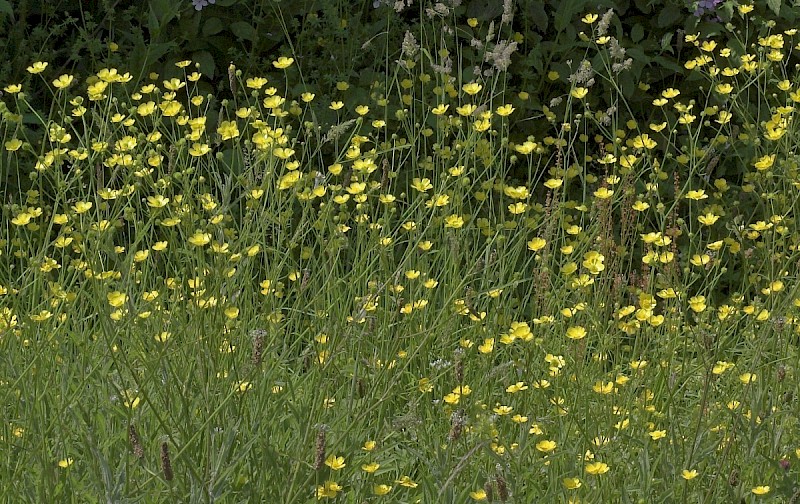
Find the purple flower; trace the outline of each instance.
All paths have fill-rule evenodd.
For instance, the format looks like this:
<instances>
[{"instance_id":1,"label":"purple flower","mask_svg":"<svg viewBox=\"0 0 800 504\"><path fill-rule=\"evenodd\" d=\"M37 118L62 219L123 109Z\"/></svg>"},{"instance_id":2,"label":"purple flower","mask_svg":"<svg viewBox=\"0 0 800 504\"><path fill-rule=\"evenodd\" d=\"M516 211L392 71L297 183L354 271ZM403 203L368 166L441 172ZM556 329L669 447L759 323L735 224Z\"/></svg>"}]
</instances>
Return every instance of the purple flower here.
<instances>
[{"instance_id":1,"label":"purple flower","mask_svg":"<svg viewBox=\"0 0 800 504\"><path fill-rule=\"evenodd\" d=\"M694 13L694 16L699 17L708 11L708 12L712 12L716 10L717 6L723 1L721 0L698 0L697 7Z\"/></svg>"},{"instance_id":2,"label":"purple flower","mask_svg":"<svg viewBox=\"0 0 800 504\"><path fill-rule=\"evenodd\" d=\"M192 0L192 4L197 11L203 10L202 9L210 4L214 4L216 0Z\"/></svg>"}]
</instances>

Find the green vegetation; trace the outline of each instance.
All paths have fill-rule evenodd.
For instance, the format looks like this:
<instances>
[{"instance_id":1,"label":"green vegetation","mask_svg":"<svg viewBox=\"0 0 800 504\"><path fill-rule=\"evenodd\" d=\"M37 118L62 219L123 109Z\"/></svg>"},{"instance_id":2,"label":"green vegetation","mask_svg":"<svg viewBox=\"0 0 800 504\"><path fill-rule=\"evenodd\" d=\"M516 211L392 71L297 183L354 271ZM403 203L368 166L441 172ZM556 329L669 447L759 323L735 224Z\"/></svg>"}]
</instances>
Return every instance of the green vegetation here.
<instances>
[{"instance_id":1,"label":"green vegetation","mask_svg":"<svg viewBox=\"0 0 800 504\"><path fill-rule=\"evenodd\" d=\"M206 94L207 78L188 58L174 65L179 78L154 76L142 84L124 68L106 67L85 80L54 72L46 60L28 64L26 81L3 83L1 156L0 307L0 473L5 498L20 502L518 502L795 502L799 495L798 388L800 230L796 219L800 182L795 103L800 102L800 77L791 61L799 42L796 30L773 31L770 22L751 27L752 6L729 4L730 27L713 37L686 33L680 66L688 76L662 88L642 80L620 39L613 11L573 13L581 44L567 62L546 66L546 92L513 91L508 69L517 43L509 10L492 21L467 18L444 5L415 32L408 31L365 88L343 78L317 93L295 53L276 56L265 73L247 74L232 64L223 78L225 99ZM33 85L49 92L48 113L41 113L25 93ZM442 41L449 28L475 42Z\"/></svg>"}]
</instances>

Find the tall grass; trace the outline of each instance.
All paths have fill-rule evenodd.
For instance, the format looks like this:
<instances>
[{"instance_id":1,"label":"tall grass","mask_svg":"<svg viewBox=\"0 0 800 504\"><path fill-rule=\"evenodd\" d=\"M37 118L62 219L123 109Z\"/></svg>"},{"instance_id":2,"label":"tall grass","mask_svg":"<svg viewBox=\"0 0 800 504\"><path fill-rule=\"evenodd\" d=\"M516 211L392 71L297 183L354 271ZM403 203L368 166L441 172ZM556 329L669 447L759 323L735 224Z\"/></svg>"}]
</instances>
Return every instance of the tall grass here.
<instances>
[{"instance_id":1,"label":"tall grass","mask_svg":"<svg viewBox=\"0 0 800 504\"><path fill-rule=\"evenodd\" d=\"M191 61L181 62L185 77L128 90L123 70L105 69L83 84L34 64L28 70L52 87L54 107L48 117L27 108L23 86L6 85L2 113L2 235L0 239L0 409L0 477L5 499L17 502L241 502L540 502L795 502L798 497L798 241L795 212L800 187L792 118L800 94L795 70L787 63L794 32L738 42L741 52L686 36L697 48L686 65L708 83L707 103L682 102L679 89L657 90L651 118L632 118L618 88L625 75L625 54L603 27L611 19L588 14L583 19L589 42L585 61L599 57L600 68L575 63L568 91L536 117L514 118L525 97L506 95L501 62L463 82L441 46L415 47L410 37L394 70L365 103L350 102L345 82L331 105L312 93L290 96L292 58L276 59L272 81L229 72L233 101L195 95ZM591 109L601 79L615 106L602 112ZM550 121L552 136L524 138L526 123ZM314 110L338 109L338 124L319 125Z\"/></svg>"}]
</instances>

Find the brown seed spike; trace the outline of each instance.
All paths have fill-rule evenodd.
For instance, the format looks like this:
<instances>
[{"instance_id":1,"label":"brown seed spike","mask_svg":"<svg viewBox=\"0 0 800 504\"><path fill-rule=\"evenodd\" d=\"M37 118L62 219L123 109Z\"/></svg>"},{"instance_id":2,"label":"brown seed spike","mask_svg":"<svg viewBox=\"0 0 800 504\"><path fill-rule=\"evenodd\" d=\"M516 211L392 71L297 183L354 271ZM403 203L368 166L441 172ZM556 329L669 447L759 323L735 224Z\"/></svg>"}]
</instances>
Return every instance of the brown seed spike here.
<instances>
[{"instance_id":1,"label":"brown seed spike","mask_svg":"<svg viewBox=\"0 0 800 504\"><path fill-rule=\"evenodd\" d=\"M236 79L236 69L235 65L231 62L228 69L228 75L231 92L235 96L237 92Z\"/></svg>"},{"instance_id":2,"label":"brown seed spike","mask_svg":"<svg viewBox=\"0 0 800 504\"><path fill-rule=\"evenodd\" d=\"M174 475L172 469L168 446L166 442L161 443L161 457L162 469L164 476L167 481L173 480Z\"/></svg>"},{"instance_id":3,"label":"brown seed spike","mask_svg":"<svg viewBox=\"0 0 800 504\"><path fill-rule=\"evenodd\" d=\"M262 329L258 329L251 332L252 342L252 351L251 360L254 366L260 366L263 358L263 351L264 337L267 333Z\"/></svg>"},{"instance_id":4,"label":"brown seed spike","mask_svg":"<svg viewBox=\"0 0 800 504\"><path fill-rule=\"evenodd\" d=\"M139 459L142 459L144 455L144 451L142 446L140 440L138 433L134 425L130 423L129 428L129 438L135 457Z\"/></svg>"},{"instance_id":5,"label":"brown seed spike","mask_svg":"<svg viewBox=\"0 0 800 504\"><path fill-rule=\"evenodd\" d=\"M490 479L485 482L483 489L486 496L487 503L488 502L493 502L493 483L491 479Z\"/></svg>"},{"instance_id":6,"label":"brown seed spike","mask_svg":"<svg viewBox=\"0 0 800 504\"><path fill-rule=\"evenodd\" d=\"M320 428L318 432L316 440L315 453L315 460L313 466L314 470L319 470L323 465L325 460L326 446L326 437L324 428Z\"/></svg>"},{"instance_id":7,"label":"brown seed spike","mask_svg":"<svg viewBox=\"0 0 800 504\"><path fill-rule=\"evenodd\" d=\"M458 383L462 385L464 378L464 368L463 361L459 361L456 365L456 378Z\"/></svg>"},{"instance_id":8,"label":"brown seed spike","mask_svg":"<svg viewBox=\"0 0 800 504\"><path fill-rule=\"evenodd\" d=\"M495 482L496 482L498 497L501 502L507 502L509 495L508 490L507 483L503 475L498 473Z\"/></svg>"}]
</instances>

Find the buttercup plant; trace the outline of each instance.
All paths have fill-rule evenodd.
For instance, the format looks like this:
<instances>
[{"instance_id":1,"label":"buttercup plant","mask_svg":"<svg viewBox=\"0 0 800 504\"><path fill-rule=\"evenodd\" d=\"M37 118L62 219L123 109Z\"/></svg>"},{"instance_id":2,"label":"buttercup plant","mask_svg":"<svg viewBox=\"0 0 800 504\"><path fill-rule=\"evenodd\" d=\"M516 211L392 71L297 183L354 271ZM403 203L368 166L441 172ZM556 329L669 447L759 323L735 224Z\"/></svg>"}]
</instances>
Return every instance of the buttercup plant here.
<instances>
[{"instance_id":1,"label":"buttercup plant","mask_svg":"<svg viewBox=\"0 0 800 504\"><path fill-rule=\"evenodd\" d=\"M0 394L4 394L0 441L14 457L0 462L0 474L15 496L40 503L114 495L119 499L252 500L268 495L281 502L557 502L790 500L796 494L798 310L797 161L793 153L796 71L786 63L797 33L730 34L725 41L686 34L687 64L707 86L704 102L684 99L689 82L653 90L652 117L634 117L621 89L630 49L611 33L612 11L581 13L585 51L573 56L562 92L534 117L520 117L526 98L508 93L503 59L512 49L513 9L498 13L496 26L468 18L470 55L443 26L457 30L458 5L432 5L430 27L404 37L391 72L362 95L341 79L334 95L324 97L303 86L293 54L278 55L262 76L230 69L227 101L197 91L205 76L188 59L176 63L177 76L134 85L128 69L106 68L85 81L51 72L47 61L31 62L28 74L52 91L53 109L47 116L28 106L25 82L4 84L0 175L18 174L2 188L0 251ZM545 136L514 138L514 124L546 122ZM331 126L318 124L317 109L336 117Z\"/></svg>"}]
</instances>

